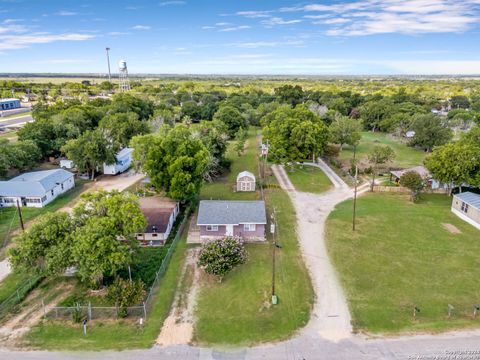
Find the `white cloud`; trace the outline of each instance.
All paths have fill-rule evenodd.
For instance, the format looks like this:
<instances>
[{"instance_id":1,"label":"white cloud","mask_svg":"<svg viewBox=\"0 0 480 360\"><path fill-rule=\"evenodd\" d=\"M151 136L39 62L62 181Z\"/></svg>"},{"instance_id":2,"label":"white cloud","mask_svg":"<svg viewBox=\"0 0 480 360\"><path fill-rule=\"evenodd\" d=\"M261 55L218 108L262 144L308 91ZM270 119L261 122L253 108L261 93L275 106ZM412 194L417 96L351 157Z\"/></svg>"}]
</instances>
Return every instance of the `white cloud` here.
<instances>
[{"instance_id":1,"label":"white cloud","mask_svg":"<svg viewBox=\"0 0 480 360\"><path fill-rule=\"evenodd\" d=\"M231 46L241 48L248 48L252 49L257 48L266 48L286 46L300 46L304 44L304 41L300 40L289 40L287 41L268 41L246 42L240 42L229 44L229 46Z\"/></svg>"},{"instance_id":2,"label":"white cloud","mask_svg":"<svg viewBox=\"0 0 480 360\"><path fill-rule=\"evenodd\" d=\"M63 16L74 16L78 14L75 12L63 10L58 12L54 15Z\"/></svg>"},{"instance_id":3,"label":"white cloud","mask_svg":"<svg viewBox=\"0 0 480 360\"><path fill-rule=\"evenodd\" d=\"M34 44L44 44L53 42L64 41L84 41L92 39L96 36L92 35L89 35L77 33L51 34L45 33L34 33L27 35L24 34L20 35L0 35L0 51L5 50L20 49L28 47Z\"/></svg>"},{"instance_id":4,"label":"white cloud","mask_svg":"<svg viewBox=\"0 0 480 360\"><path fill-rule=\"evenodd\" d=\"M315 23L335 26L327 29L326 34L333 36L360 36L389 33L400 33L407 34L461 32L471 29L480 18L478 6L479 0L365 0L348 2L340 4L311 4L303 6L279 9L283 12L316 12L321 14L308 15L304 17L316 19L331 17L331 20Z\"/></svg>"},{"instance_id":5,"label":"white cloud","mask_svg":"<svg viewBox=\"0 0 480 360\"><path fill-rule=\"evenodd\" d=\"M241 16L248 18L266 18L271 17L270 13L274 12L272 11L240 11L236 13L236 15Z\"/></svg>"},{"instance_id":6,"label":"white cloud","mask_svg":"<svg viewBox=\"0 0 480 360\"><path fill-rule=\"evenodd\" d=\"M150 30L151 28L150 26L142 25L135 25L137 26L133 26L132 29L135 30Z\"/></svg>"},{"instance_id":7,"label":"white cloud","mask_svg":"<svg viewBox=\"0 0 480 360\"><path fill-rule=\"evenodd\" d=\"M112 36L116 36L127 35L130 33L126 32L112 31L113 32L108 32L107 35Z\"/></svg>"},{"instance_id":8,"label":"white cloud","mask_svg":"<svg viewBox=\"0 0 480 360\"><path fill-rule=\"evenodd\" d=\"M399 73L417 75L440 75L444 74L465 75L480 74L480 62L472 60L431 60L427 61L421 60L414 60L410 61L385 61L384 64L392 68L394 73Z\"/></svg>"},{"instance_id":9,"label":"white cloud","mask_svg":"<svg viewBox=\"0 0 480 360\"><path fill-rule=\"evenodd\" d=\"M28 32L28 28L22 25L12 25L6 24L3 26L4 25L0 25L0 34L13 33L23 33Z\"/></svg>"},{"instance_id":10,"label":"white cloud","mask_svg":"<svg viewBox=\"0 0 480 360\"><path fill-rule=\"evenodd\" d=\"M170 6L185 5L186 3L186 1L164 1L159 3L159 6L163 7L164 6Z\"/></svg>"},{"instance_id":11,"label":"white cloud","mask_svg":"<svg viewBox=\"0 0 480 360\"><path fill-rule=\"evenodd\" d=\"M262 24L267 27L271 27L279 25L287 25L299 23L303 21L304 20L296 19L290 20L286 20L282 18L278 17L271 17L271 18L261 21Z\"/></svg>"},{"instance_id":12,"label":"white cloud","mask_svg":"<svg viewBox=\"0 0 480 360\"><path fill-rule=\"evenodd\" d=\"M225 22L219 22L214 25L216 26L224 26L231 25L231 23Z\"/></svg>"},{"instance_id":13,"label":"white cloud","mask_svg":"<svg viewBox=\"0 0 480 360\"><path fill-rule=\"evenodd\" d=\"M219 29L220 32L229 32L242 30L249 29L252 27L248 25L239 25L241 26L229 27Z\"/></svg>"},{"instance_id":14,"label":"white cloud","mask_svg":"<svg viewBox=\"0 0 480 360\"><path fill-rule=\"evenodd\" d=\"M202 26L202 29L205 30L215 29L215 26Z\"/></svg>"}]
</instances>

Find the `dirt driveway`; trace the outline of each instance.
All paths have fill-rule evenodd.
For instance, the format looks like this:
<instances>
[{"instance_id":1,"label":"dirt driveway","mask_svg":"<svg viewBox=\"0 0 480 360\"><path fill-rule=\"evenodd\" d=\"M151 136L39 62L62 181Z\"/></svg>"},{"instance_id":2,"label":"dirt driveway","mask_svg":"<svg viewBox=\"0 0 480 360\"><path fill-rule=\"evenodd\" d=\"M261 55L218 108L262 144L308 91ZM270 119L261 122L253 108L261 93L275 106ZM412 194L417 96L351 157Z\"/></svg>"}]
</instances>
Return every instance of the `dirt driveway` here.
<instances>
[{"instance_id":1,"label":"dirt driveway","mask_svg":"<svg viewBox=\"0 0 480 360\"><path fill-rule=\"evenodd\" d=\"M297 230L303 256L311 277L316 296L314 307L310 322L302 331L309 335L318 335L327 340L337 342L350 337L352 334L351 319L346 299L336 273L329 259L324 237L325 225L328 216L337 204L353 196L353 190L325 164L321 163L320 165L310 165L320 167L332 181L334 188L322 194L303 193L295 190L282 166L273 165L272 169L282 188L287 191L294 205L297 216Z\"/></svg>"}]
</instances>

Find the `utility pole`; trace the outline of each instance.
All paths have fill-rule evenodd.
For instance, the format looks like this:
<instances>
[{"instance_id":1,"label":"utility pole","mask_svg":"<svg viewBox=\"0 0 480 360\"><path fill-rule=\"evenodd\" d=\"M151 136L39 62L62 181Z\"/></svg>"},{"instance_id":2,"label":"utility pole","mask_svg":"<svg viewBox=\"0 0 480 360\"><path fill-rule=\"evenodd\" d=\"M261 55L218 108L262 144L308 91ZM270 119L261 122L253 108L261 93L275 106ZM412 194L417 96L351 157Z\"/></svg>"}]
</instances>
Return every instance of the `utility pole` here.
<instances>
[{"instance_id":1,"label":"utility pole","mask_svg":"<svg viewBox=\"0 0 480 360\"><path fill-rule=\"evenodd\" d=\"M110 63L109 54L110 48L108 47L106 47L107 62L108 66L108 75L109 81L111 84L111 74Z\"/></svg>"},{"instance_id":2,"label":"utility pole","mask_svg":"<svg viewBox=\"0 0 480 360\"><path fill-rule=\"evenodd\" d=\"M20 223L22 231L26 230L24 228L24 224L22 214L20 207L20 205L18 199L16 201L18 214L19 216Z\"/></svg>"},{"instance_id":3,"label":"utility pole","mask_svg":"<svg viewBox=\"0 0 480 360\"><path fill-rule=\"evenodd\" d=\"M276 249L278 245L277 242L277 224L276 213L276 209L274 206L274 212L273 210L272 217L271 232L273 235L273 240L272 261L272 304L275 305L278 303L278 299L275 290L276 267Z\"/></svg>"},{"instance_id":4,"label":"utility pole","mask_svg":"<svg viewBox=\"0 0 480 360\"><path fill-rule=\"evenodd\" d=\"M353 162L355 166L354 188L353 210L352 226L352 230L355 231L356 225L356 202L357 196L358 176L358 167L356 161L356 145L354 145Z\"/></svg>"}]
</instances>

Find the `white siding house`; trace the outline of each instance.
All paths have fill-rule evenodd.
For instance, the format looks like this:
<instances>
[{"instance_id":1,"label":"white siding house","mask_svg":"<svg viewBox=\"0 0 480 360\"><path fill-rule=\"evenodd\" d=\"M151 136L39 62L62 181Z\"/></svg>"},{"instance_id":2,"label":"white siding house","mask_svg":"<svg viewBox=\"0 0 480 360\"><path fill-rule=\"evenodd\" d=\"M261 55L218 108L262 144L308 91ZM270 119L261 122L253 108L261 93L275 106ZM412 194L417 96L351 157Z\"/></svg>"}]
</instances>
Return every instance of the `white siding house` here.
<instances>
[{"instance_id":1,"label":"white siding house","mask_svg":"<svg viewBox=\"0 0 480 360\"><path fill-rule=\"evenodd\" d=\"M19 206L34 207L42 207L54 200L58 196L73 188L75 186L73 174L63 169L57 169L53 170L49 170L25 173L14 178L8 181L0 181L0 207L16 206L18 201Z\"/></svg>"},{"instance_id":2,"label":"white siding house","mask_svg":"<svg viewBox=\"0 0 480 360\"><path fill-rule=\"evenodd\" d=\"M132 162L132 158L133 148L125 148L116 154L116 160L115 164L108 165L106 164L103 165L103 170L104 174L115 175L123 172L127 170L130 166Z\"/></svg>"}]
</instances>

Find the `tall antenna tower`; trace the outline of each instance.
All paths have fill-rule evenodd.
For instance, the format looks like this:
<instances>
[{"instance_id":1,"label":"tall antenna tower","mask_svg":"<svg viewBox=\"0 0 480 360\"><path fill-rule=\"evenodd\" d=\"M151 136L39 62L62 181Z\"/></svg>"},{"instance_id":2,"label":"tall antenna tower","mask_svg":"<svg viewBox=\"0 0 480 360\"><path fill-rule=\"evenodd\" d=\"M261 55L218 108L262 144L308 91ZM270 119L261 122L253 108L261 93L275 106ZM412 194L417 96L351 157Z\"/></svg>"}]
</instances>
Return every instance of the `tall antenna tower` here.
<instances>
[{"instance_id":1,"label":"tall antenna tower","mask_svg":"<svg viewBox=\"0 0 480 360\"><path fill-rule=\"evenodd\" d=\"M111 78L110 61L109 54L110 48L108 47L106 47L107 62L108 66L108 77L110 84L111 82Z\"/></svg>"},{"instance_id":2,"label":"tall antenna tower","mask_svg":"<svg viewBox=\"0 0 480 360\"><path fill-rule=\"evenodd\" d=\"M121 92L125 92L130 90L130 82L129 84L127 65L126 61L122 60L120 60L119 65L119 89Z\"/></svg>"}]
</instances>

